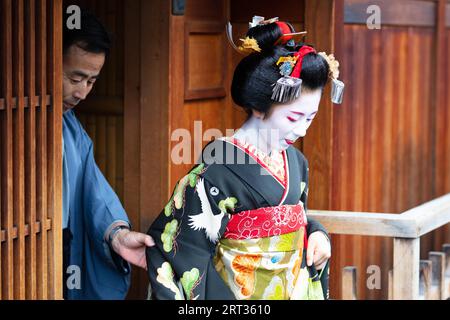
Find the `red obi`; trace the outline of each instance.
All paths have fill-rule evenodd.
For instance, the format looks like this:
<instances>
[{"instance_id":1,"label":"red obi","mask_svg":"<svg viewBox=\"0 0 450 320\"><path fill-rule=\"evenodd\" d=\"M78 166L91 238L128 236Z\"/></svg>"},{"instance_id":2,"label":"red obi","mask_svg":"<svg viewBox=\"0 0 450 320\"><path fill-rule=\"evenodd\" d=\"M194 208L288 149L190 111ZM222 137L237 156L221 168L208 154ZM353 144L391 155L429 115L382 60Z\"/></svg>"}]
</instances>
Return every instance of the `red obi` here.
<instances>
[{"instance_id":1,"label":"red obi","mask_svg":"<svg viewBox=\"0 0 450 320\"><path fill-rule=\"evenodd\" d=\"M232 215L223 237L229 239L243 240L248 239L261 238L280 235L294 232L307 225L307 220L302 203L297 205L284 205L273 207L260 208L255 210L243 211Z\"/></svg>"}]
</instances>

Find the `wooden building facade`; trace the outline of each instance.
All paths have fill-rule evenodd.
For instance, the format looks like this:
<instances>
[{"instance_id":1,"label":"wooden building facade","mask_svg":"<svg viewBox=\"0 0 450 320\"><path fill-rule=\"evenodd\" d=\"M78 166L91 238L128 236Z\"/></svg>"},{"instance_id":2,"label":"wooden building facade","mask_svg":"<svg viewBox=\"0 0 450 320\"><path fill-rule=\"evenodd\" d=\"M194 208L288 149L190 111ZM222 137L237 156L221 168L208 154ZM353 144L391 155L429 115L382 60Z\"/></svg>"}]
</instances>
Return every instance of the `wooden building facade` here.
<instances>
[{"instance_id":1,"label":"wooden building facade","mask_svg":"<svg viewBox=\"0 0 450 320\"><path fill-rule=\"evenodd\" d=\"M1 213L0 218L0 299L57 299L62 297L62 232L61 225L62 131L62 15L62 3L58 1L22 1L1 0L0 5L0 93L0 179L1 183L0 202Z\"/></svg>"},{"instance_id":2,"label":"wooden building facade","mask_svg":"<svg viewBox=\"0 0 450 320\"><path fill-rule=\"evenodd\" d=\"M166 203L177 180L191 168L204 144L210 140L240 126L245 119L246 114L233 104L230 94L230 84L235 66L241 58L228 44L224 30L225 22L232 21L235 40L243 35L252 16L279 17L294 24L297 30L308 30L306 40L319 50L334 53L341 64L341 77L346 84L344 103L339 106L331 105L327 86L318 116L304 139L297 145L310 161L310 209L398 213L450 192L450 130L446 124L450 119L450 65L447 58L450 53L450 2L443 0L397 0L393 1L333 0L283 0L275 6L273 1L147 0L0 0L1 15L0 86L0 169L1 193L0 297L4 299L19 298L61 298L61 231L53 226L60 225L61 197L61 42L62 12L68 5L75 4L92 10L114 35L114 47L93 92L75 111L94 142L97 163L121 199L135 229L145 232ZM341 299L341 271L344 266L355 265L359 268L360 299L384 299L388 297L388 272L392 267L392 243L386 238L358 236L332 235L331 298ZM421 239L422 255L450 241L450 229L448 224ZM190 163L178 164L172 161L172 152L180 141L180 129L192 134ZM134 269L129 298L144 298L148 281L145 271ZM370 289L365 285L369 266L380 266L382 280L380 288ZM380 8L381 26L374 29L368 23L374 11L366 11L371 4Z\"/></svg>"}]
</instances>

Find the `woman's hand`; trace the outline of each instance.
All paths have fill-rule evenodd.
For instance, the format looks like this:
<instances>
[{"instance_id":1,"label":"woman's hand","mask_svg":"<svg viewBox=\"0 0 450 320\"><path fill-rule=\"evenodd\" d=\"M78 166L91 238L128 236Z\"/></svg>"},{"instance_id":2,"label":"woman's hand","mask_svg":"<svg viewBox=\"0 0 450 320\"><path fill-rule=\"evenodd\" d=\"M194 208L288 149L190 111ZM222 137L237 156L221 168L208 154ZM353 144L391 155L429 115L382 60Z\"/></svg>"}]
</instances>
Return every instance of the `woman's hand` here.
<instances>
[{"instance_id":1,"label":"woman's hand","mask_svg":"<svg viewBox=\"0 0 450 320\"><path fill-rule=\"evenodd\" d=\"M316 231L311 234L308 239L307 258L307 265L310 266L314 263L317 270L320 270L324 268L326 263L331 256L331 247L330 242L328 238L324 233L320 231Z\"/></svg>"}]
</instances>

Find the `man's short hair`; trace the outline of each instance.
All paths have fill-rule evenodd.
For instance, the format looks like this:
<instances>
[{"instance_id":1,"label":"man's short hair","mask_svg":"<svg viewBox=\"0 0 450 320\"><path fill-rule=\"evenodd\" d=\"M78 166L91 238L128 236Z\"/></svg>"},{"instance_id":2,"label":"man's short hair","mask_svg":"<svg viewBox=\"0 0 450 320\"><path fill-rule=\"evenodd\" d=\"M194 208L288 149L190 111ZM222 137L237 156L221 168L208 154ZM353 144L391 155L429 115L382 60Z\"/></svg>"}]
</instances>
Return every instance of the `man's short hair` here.
<instances>
[{"instance_id":1,"label":"man's short hair","mask_svg":"<svg viewBox=\"0 0 450 320\"><path fill-rule=\"evenodd\" d=\"M69 29L66 24L64 24L63 39L63 53L65 54L70 46L75 44L82 49L91 53L103 53L108 57L111 46L111 37L110 35L104 26L97 18L97 17L90 12L84 9L81 9L81 29ZM69 16L67 13L65 22Z\"/></svg>"}]
</instances>

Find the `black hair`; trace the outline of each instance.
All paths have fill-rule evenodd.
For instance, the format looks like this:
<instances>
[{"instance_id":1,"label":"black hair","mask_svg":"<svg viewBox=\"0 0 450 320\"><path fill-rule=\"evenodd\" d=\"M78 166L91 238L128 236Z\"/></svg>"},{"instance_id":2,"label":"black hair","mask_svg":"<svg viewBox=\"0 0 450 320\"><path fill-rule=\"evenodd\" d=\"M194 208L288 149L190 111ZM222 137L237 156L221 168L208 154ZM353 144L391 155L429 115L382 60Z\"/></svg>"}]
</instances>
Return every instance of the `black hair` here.
<instances>
[{"instance_id":1,"label":"black hair","mask_svg":"<svg viewBox=\"0 0 450 320\"><path fill-rule=\"evenodd\" d=\"M84 9L81 9L81 29L69 29L66 24L64 24L63 39L63 53L65 54L70 47L75 44L82 49L91 53L104 53L106 57L109 55L112 40L110 35L102 23L97 18L94 14ZM66 14L66 19L63 21L67 21L68 15Z\"/></svg>"},{"instance_id":2,"label":"black hair","mask_svg":"<svg viewBox=\"0 0 450 320\"><path fill-rule=\"evenodd\" d=\"M246 110L249 115L252 109L260 112L267 113L275 102L271 99L272 95L273 86L281 76L279 68L276 64L280 57L291 55L300 49L303 43L295 44L291 42L285 45L275 45L283 34L276 23L264 25L259 25L249 29L247 36L256 39L262 52L256 52L249 55L242 59L236 68L233 77L231 88L231 94L235 103ZM327 82L329 72L329 68L328 64L324 58L316 53L309 53L303 59L300 77L302 80L302 90L310 90L323 89ZM295 32L292 26L288 24L292 32Z\"/></svg>"}]
</instances>

